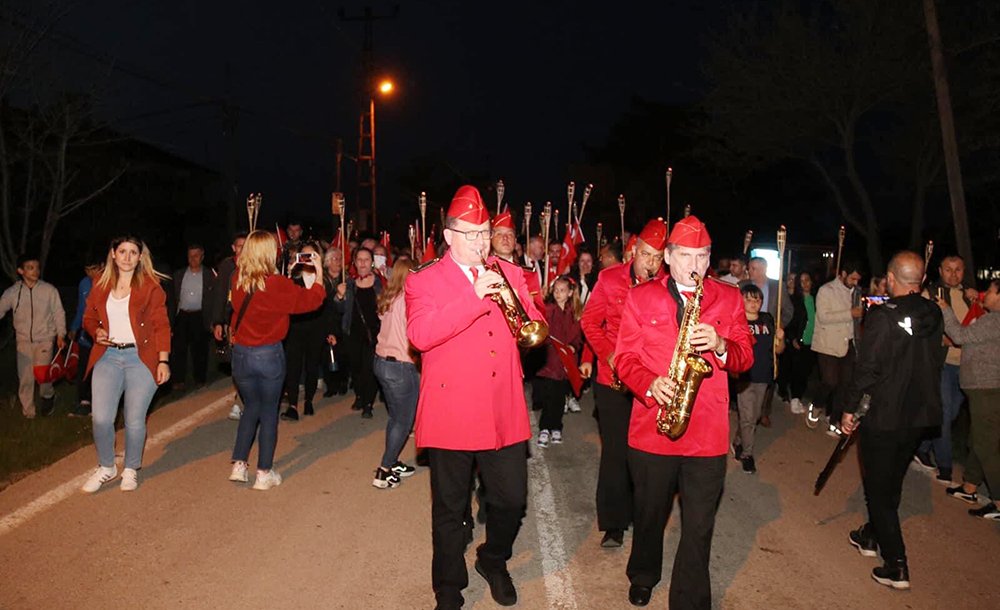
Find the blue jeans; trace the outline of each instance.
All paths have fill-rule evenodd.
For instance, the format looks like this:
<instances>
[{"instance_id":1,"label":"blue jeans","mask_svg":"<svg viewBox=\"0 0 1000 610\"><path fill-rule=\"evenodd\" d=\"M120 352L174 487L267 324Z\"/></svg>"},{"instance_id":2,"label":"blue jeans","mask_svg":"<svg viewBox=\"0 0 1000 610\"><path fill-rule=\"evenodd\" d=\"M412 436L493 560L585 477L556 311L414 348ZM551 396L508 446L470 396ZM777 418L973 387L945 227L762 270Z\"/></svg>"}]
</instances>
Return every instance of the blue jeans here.
<instances>
[{"instance_id":1,"label":"blue jeans","mask_svg":"<svg viewBox=\"0 0 1000 610\"><path fill-rule=\"evenodd\" d=\"M382 388L386 402L388 415L385 448L381 463L382 468L388 469L398 461L399 455L406 442L414 424L420 381L419 372L414 364L387 360L375 355L374 362L374 373Z\"/></svg>"},{"instance_id":2,"label":"blue jeans","mask_svg":"<svg viewBox=\"0 0 1000 610\"><path fill-rule=\"evenodd\" d=\"M259 428L258 470L266 471L271 469L277 440L278 414L286 367L285 355L281 342L262 346L250 346L234 345L232 349L232 376L244 404L244 411L239 422L232 460L246 462Z\"/></svg>"},{"instance_id":3,"label":"blue jeans","mask_svg":"<svg viewBox=\"0 0 1000 610\"><path fill-rule=\"evenodd\" d=\"M932 448L939 471L947 476L952 473L953 462L951 428L952 423L957 416L964 398L959 382L959 374L960 366L945 364L942 369L941 376L941 394L943 414L940 436L923 441L918 449L921 453L929 453Z\"/></svg>"},{"instance_id":4,"label":"blue jeans","mask_svg":"<svg viewBox=\"0 0 1000 610\"><path fill-rule=\"evenodd\" d=\"M101 467L112 467L115 463L115 433L114 424L120 401L124 393L125 447L124 468L140 469L146 434L146 415L157 386L151 372L140 359L136 348L120 349L108 348L94 366L91 380L93 433Z\"/></svg>"}]
</instances>

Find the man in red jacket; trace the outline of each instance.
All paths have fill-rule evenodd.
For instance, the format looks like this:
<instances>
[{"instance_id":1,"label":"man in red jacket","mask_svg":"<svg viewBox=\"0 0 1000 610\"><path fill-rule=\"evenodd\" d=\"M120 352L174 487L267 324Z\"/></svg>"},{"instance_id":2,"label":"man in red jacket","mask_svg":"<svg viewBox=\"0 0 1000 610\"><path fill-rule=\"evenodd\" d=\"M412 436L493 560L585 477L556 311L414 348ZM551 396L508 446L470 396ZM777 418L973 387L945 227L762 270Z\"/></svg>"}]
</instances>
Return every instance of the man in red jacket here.
<instances>
[{"instance_id":1,"label":"man in red jacket","mask_svg":"<svg viewBox=\"0 0 1000 610\"><path fill-rule=\"evenodd\" d=\"M675 493L679 493L682 509L681 535L671 577L669 604L671 609L688 608L709 609L711 605L709 562L715 517L725 478L728 444L728 401L727 372L739 373L748 370L753 362L752 343L739 290L715 279L705 279L699 322L690 333L691 349L707 359L714 369L705 379L698 393L687 431L675 442L657 431L657 409L672 398L676 384L667 376L686 302L696 291L692 272L704 277L709 267L711 242L704 224L692 215L675 224L666 245L670 276L635 287L626 297L613 361L620 378L634 394L628 438L628 461L635 487L635 521L632 548L626 572L630 580L629 599L633 605L645 606L661 576L663 535Z\"/></svg>"},{"instance_id":2,"label":"man in red jacket","mask_svg":"<svg viewBox=\"0 0 1000 610\"><path fill-rule=\"evenodd\" d=\"M443 235L450 249L440 260L408 276L405 288L408 339L422 355L421 386L416 418L416 444L427 448L431 473L433 553L432 581L439 609L460 608L464 602L461 592L469 583L464 557L466 528L463 524L469 502L473 470L477 466L488 491L486 542L477 549L476 570L488 581L494 601L505 606L516 604L517 594L506 567L526 507L527 489L527 441L531 435L522 382L522 372L518 348L503 315L489 296L499 291L500 276L482 265L490 246L490 220L477 189L465 185L456 192L448 211ZM487 263L497 261L532 320L543 318L533 304L519 267L492 257Z\"/></svg>"},{"instance_id":3,"label":"man in red jacket","mask_svg":"<svg viewBox=\"0 0 1000 610\"><path fill-rule=\"evenodd\" d=\"M592 372L592 353L597 354L598 368L595 389L595 402L598 413L601 453L596 498L599 531L604 531L601 547L614 548L622 546L624 533L633 521L632 498L633 490L627 462L627 439L632 400L626 389L615 389L612 364L625 297L632 286L664 274L663 267L666 226L662 219L655 219L648 222L639 236L637 254L630 263L621 263L602 270L581 317L581 327L587 339L587 346L582 357L581 374L588 378Z\"/></svg>"},{"instance_id":4,"label":"man in red jacket","mask_svg":"<svg viewBox=\"0 0 1000 610\"><path fill-rule=\"evenodd\" d=\"M516 230L511 211L505 209L494 218L492 222L493 233L491 243L493 255L508 262L520 267L522 271L529 290L537 309L541 312L545 309L539 278L533 267L520 265L516 258L515 248L517 241Z\"/></svg>"}]
</instances>

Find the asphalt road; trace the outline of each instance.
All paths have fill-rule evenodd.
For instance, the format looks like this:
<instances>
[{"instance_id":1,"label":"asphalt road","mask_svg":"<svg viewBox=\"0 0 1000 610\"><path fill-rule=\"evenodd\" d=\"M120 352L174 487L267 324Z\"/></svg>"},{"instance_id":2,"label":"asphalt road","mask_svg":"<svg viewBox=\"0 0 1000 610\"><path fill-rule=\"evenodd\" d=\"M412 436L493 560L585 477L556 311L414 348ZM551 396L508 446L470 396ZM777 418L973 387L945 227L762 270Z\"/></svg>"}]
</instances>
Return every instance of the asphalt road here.
<instances>
[{"instance_id":1,"label":"asphalt road","mask_svg":"<svg viewBox=\"0 0 1000 610\"><path fill-rule=\"evenodd\" d=\"M97 460L90 446L0 492L0 608L432 608L429 473L423 468L394 490L378 490L369 485L384 444L385 412L377 406L374 420L362 420L347 399L318 401L316 416L296 423L281 422L276 466L286 480L276 489L260 493L227 480L236 424L229 420L226 382L220 382L152 414L139 491L120 493L115 482L91 497L76 491ZM809 430L776 402L773 429L760 429L757 454L758 475L745 475L732 459L713 542L712 573L715 606L725 608L1000 608L1000 526L967 516L967 505L946 497L940 484L912 468L905 481L901 514L911 570L912 591L886 590L869 578L875 560L861 557L847 542L847 533L865 520L860 478L853 451L818 499L811 488L835 441L816 430ZM588 395L582 413L566 415L565 444L534 452L529 464L530 504L510 565L522 608L601 609L628 608L626 570L630 533L623 549L601 549L593 510L599 443ZM679 513L676 507L666 535L664 581L654 590L651 608L665 608ZM471 568L473 553L469 548L470 586L465 592L466 608L496 608L483 581ZM413 446L407 445L403 457L412 462Z\"/></svg>"}]
</instances>

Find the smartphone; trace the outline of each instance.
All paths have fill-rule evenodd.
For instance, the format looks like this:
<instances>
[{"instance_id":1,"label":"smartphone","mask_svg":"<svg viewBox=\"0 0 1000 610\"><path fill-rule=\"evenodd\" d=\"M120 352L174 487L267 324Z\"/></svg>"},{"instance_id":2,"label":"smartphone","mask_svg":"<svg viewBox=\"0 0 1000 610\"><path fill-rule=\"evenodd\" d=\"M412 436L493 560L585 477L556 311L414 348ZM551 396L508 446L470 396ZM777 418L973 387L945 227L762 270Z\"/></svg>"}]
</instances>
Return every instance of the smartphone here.
<instances>
[{"instance_id":1,"label":"smartphone","mask_svg":"<svg viewBox=\"0 0 1000 610\"><path fill-rule=\"evenodd\" d=\"M373 256L373 267L377 268L381 268L386 266L387 262L387 257L384 255L377 254Z\"/></svg>"},{"instance_id":2,"label":"smartphone","mask_svg":"<svg viewBox=\"0 0 1000 610\"><path fill-rule=\"evenodd\" d=\"M296 254L295 260L295 264L303 264L310 265L313 263L312 258L312 253L300 253L302 252Z\"/></svg>"},{"instance_id":3,"label":"smartphone","mask_svg":"<svg viewBox=\"0 0 1000 610\"><path fill-rule=\"evenodd\" d=\"M888 296L868 296L864 298L866 308L873 306L880 305L884 304L889 298Z\"/></svg>"}]
</instances>

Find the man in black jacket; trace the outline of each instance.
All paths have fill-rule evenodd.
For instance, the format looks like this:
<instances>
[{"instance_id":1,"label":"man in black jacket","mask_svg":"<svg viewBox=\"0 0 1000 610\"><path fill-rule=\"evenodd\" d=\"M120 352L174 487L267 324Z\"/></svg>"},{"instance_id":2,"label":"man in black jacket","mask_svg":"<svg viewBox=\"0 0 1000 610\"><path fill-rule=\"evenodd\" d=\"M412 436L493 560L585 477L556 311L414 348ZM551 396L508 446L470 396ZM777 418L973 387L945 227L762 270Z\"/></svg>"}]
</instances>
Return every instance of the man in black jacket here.
<instances>
[{"instance_id":1,"label":"man in black jacket","mask_svg":"<svg viewBox=\"0 0 1000 610\"><path fill-rule=\"evenodd\" d=\"M857 405L864 393L871 394L871 409L859 430L864 492L870 521L850 534L849 540L863 556L876 557L880 549L884 565L873 569L872 577L881 584L897 589L909 589L908 569L898 514L903 479L914 451L926 429L941 425L940 373L944 355L939 344L943 323L939 307L919 294L924 271L923 259L916 253L904 251L893 256L888 269L889 301L869 311L848 396L848 405ZM841 427L847 434L856 427L853 413L844 413Z\"/></svg>"}]
</instances>

